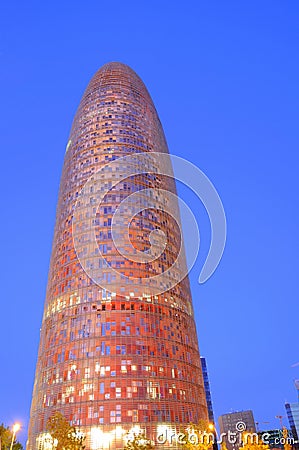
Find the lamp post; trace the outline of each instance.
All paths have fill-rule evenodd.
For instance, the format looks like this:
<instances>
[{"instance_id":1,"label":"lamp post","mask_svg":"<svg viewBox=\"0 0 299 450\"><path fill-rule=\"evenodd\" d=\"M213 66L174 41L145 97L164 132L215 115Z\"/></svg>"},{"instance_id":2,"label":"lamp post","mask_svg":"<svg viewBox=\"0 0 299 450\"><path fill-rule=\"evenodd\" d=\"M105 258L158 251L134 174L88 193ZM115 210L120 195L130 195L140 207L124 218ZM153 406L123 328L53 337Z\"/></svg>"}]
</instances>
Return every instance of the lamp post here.
<instances>
[{"instance_id":1,"label":"lamp post","mask_svg":"<svg viewBox=\"0 0 299 450\"><path fill-rule=\"evenodd\" d=\"M17 423L13 425L12 431L13 431L11 443L10 448L10 450L12 450L14 441L17 431L21 430L20 429L20 424Z\"/></svg>"}]
</instances>

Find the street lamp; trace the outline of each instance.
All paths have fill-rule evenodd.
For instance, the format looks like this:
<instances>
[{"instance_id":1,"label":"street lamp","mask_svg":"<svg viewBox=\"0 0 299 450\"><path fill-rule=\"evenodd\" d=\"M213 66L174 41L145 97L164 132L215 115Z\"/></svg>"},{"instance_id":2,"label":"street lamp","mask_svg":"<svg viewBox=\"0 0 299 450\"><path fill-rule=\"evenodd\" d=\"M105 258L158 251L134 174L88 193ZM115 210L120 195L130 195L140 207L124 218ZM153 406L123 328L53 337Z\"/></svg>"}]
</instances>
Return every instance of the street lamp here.
<instances>
[{"instance_id":1,"label":"street lamp","mask_svg":"<svg viewBox=\"0 0 299 450\"><path fill-rule=\"evenodd\" d=\"M214 424L213 423L209 423L208 427L210 431L211 430L216 436L218 440L219 438L218 433L216 428Z\"/></svg>"},{"instance_id":2,"label":"street lamp","mask_svg":"<svg viewBox=\"0 0 299 450\"><path fill-rule=\"evenodd\" d=\"M212 431L214 437L213 448L214 450L218 450L218 444L219 438L217 430L214 424L213 423L209 423L208 427L210 431ZM220 443L221 445L221 442Z\"/></svg>"},{"instance_id":3,"label":"street lamp","mask_svg":"<svg viewBox=\"0 0 299 450\"><path fill-rule=\"evenodd\" d=\"M20 425L21 424L17 423L13 425L12 431L13 431L11 443L10 448L10 450L12 450L14 441L17 431L21 430L20 429Z\"/></svg>"}]
</instances>

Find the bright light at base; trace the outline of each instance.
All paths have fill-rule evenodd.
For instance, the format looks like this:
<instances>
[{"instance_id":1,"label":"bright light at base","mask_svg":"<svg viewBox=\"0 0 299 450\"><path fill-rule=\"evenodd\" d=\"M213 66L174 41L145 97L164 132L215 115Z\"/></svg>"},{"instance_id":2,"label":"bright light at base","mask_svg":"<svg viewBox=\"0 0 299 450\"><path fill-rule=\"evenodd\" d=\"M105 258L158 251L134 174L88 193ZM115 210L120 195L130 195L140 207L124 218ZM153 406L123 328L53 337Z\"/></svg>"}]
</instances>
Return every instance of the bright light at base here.
<instances>
[{"instance_id":1,"label":"bright light at base","mask_svg":"<svg viewBox=\"0 0 299 450\"><path fill-rule=\"evenodd\" d=\"M165 440L171 441L172 437L174 434L174 430L170 427L167 425L158 425L157 430L157 436L163 436L167 439Z\"/></svg>"},{"instance_id":2,"label":"bright light at base","mask_svg":"<svg viewBox=\"0 0 299 450\"><path fill-rule=\"evenodd\" d=\"M138 426L135 426L130 429L130 433L138 434L142 431L141 430L140 426L136 425Z\"/></svg>"},{"instance_id":3,"label":"bright light at base","mask_svg":"<svg viewBox=\"0 0 299 450\"><path fill-rule=\"evenodd\" d=\"M37 437L36 442L36 448L40 448L44 450L53 450L57 445L58 442L55 438L53 441L53 439L49 433L42 433Z\"/></svg>"},{"instance_id":4,"label":"bright light at base","mask_svg":"<svg viewBox=\"0 0 299 450\"><path fill-rule=\"evenodd\" d=\"M115 431L115 436L118 438L120 438L125 432L121 426L116 426Z\"/></svg>"},{"instance_id":5,"label":"bright light at base","mask_svg":"<svg viewBox=\"0 0 299 450\"><path fill-rule=\"evenodd\" d=\"M103 432L100 428L96 427L95 427L93 428L92 428L90 433L91 443L91 449L93 450L109 448L109 445L112 439L112 435L108 432L107 433Z\"/></svg>"}]
</instances>

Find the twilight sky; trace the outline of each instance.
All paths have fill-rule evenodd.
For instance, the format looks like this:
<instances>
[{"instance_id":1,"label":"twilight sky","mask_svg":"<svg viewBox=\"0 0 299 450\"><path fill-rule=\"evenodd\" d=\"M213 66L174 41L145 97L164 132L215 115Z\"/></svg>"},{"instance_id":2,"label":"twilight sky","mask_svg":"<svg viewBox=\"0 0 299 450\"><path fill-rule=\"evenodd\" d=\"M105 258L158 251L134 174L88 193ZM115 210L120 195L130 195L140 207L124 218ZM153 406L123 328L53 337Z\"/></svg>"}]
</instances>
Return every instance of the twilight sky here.
<instances>
[{"instance_id":1,"label":"twilight sky","mask_svg":"<svg viewBox=\"0 0 299 450\"><path fill-rule=\"evenodd\" d=\"M180 195L192 209L199 223L202 245L197 262L191 273L191 283L201 352L207 359L216 417L231 410L253 409L256 420L270 422L269 427L279 425L275 415L285 415L284 402L297 400L292 380L299 376L299 367L291 368L299 359L297 344L298 324L298 236L299 216L298 209L299 5L295 0L254 0L168 1L61 1L20 1L3 2L0 8L1 170L2 179L1 262L2 286L0 341L0 421L10 426L18 419L24 426L19 438L25 443L53 232L57 195L65 148L72 120L84 90L95 71L107 61L121 61L131 66L144 81L158 110L171 152L189 160L201 168L216 186L225 208L228 225L227 245L220 266L208 282L199 286L197 279L206 256L210 240L209 222L203 206L186 187L179 187Z\"/></svg>"}]
</instances>

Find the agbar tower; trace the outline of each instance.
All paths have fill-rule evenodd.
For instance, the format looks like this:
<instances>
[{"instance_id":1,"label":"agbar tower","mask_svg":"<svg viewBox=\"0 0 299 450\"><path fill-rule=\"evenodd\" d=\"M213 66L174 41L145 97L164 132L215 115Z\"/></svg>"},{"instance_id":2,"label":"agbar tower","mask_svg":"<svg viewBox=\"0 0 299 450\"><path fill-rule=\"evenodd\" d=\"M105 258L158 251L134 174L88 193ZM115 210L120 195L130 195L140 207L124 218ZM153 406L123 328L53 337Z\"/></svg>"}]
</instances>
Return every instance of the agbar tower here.
<instances>
[{"instance_id":1,"label":"agbar tower","mask_svg":"<svg viewBox=\"0 0 299 450\"><path fill-rule=\"evenodd\" d=\"M71 423L86 434L86 449L123 448L122 439L130 429L141 427L153 441L159 431L179 429L181 425L207 418L207 409L188 276L181 278L179 272L185 270L183 260L172 272L178 253L183 251L180 224L175 218L178 213L175 184L171 176L160 173L160 167L169 153L162 127L153 103L145 85L132 69L122 63L108 63L101 68L90 81L75 116L66 150L58 201L55 229L31 410L28 443L28 450L49 448L46 426L48 418L56 411L63 413ZM155 247L155 237L158 250L151 255L150 250ZM116 230L113 236L113 223ZM122 159L129 156L129 161Z\"/></svg>"}]
</instances>

